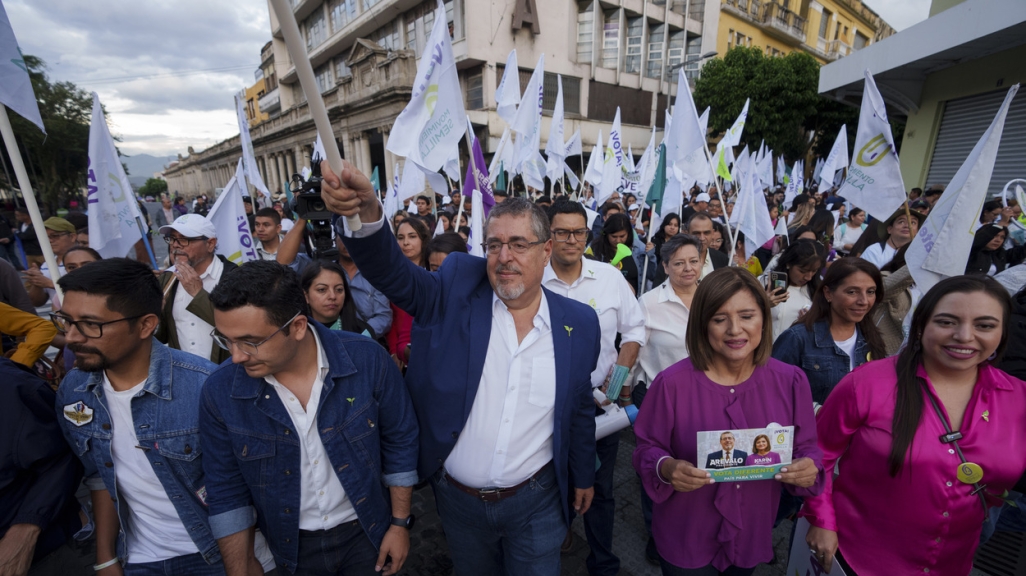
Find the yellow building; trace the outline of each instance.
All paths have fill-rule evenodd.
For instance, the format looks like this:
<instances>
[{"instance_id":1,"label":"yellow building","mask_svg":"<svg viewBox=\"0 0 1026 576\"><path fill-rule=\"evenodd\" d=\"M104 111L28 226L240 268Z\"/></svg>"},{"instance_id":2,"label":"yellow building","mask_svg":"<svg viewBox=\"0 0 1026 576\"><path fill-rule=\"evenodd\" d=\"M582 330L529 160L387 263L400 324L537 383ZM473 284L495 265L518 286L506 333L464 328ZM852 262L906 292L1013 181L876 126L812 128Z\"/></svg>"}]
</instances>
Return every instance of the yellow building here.
<instances>
[{"instance_id":1,"label":"yellow building","mask_svg":"<svg viewBox=\"0 0 1026 576\"><path fill-rule=\"evenodd\" d=\"M263 79L260 79L252 86L245 89L244 94L244 101L247 119L250 127L251 128L269 119L269 115L265 112L261 112L259 105L259 98L265 93L265 83Z\"/></svg>"},{"instance_id":2,"label":"yellow building","mask_svg":"<svg viewBox=\"0 0 1026 576\"><path fill-rule=\"evenodd\" d=\"M708 0L706 6L706 27L716 31L714 43L703 40L703 51L714 50L722 55L735 46L757 47L769 55L783 55L799 50L807 52L823 64L831 62L893 34L894 30L875 13L859 0ZM710 3L715 7L715 3L720 3L719 10L710 10ZM710 17L718 19L716 23L710 22Z\"/></svg>"}]
</instances>

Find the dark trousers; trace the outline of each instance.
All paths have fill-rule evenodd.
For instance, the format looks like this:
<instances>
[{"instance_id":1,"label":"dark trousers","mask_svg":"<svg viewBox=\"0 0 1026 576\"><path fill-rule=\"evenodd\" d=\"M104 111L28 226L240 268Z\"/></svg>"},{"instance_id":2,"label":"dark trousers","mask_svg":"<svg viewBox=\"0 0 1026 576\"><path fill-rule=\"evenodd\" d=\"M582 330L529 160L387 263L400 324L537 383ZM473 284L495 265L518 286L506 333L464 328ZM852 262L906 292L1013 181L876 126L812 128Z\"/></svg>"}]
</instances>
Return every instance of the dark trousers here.
<instances>
[{"instance_id":1,"label":"dark trousers","mask_svg":"<svg viewBox=\"0 0 1026 576\"><path fill-rule=\"evenodd\" d=\"M292 576L374 576L380 573L375 571L378 551L361 527L358 519L326 530L316 531L299 531L299 546L297 568Z\"/></svg>"},{"instance_id":2,"label":"dark trousers","mask_svg":"<svg viewBox=\"0 0 1026 576\"><path fill-rule=\"evenodd\" d=\"M663 576L751 576L754 572L756 568L743 568L731 566L722 572L710 565L702 568L694 569L683 568L672 565L660 558L661 567Z\"/></svg>"},{"instance_id":3,"label":"dark trousers","mask_svg":"<svg viewBox=\"0 0 1026 576\"><path fill-rule=\"evenodd\" d=\"M431 480L442 525L450 550L456 576L558 576L560 572L560 547L568 529L564 518L560 491L553 466L546 467L514 495L497 502L484 502L450 484L441 472Z\"/></svg>"},{"instance_id":4,"label":"dark trousers","mask_svg":"<svg viewBox=\"0 0 1026 576\"><path fill-rule=\"evenodd\" d=\"M219 562L215 564L208 564L199 552L193 554L176 557L161 561L148 563L130 563L124 566L123 570L124 576L175 576L187 574L191 576L223 576L225 572L223 564Z\"/></svg>"},{"instance_id":5,"label":"dark trousers","mask_svg":"<svg viewBox=\"0 0 1026 576\"><path fill-rule=\"evenodd\" d=\"M596 452L600 465L595 475L594 496L590 509L583 515L585 531L590 549L586 564L590 576L614 576L619 572L620 560L612 551L615 504L613 492L614 467L616 462L619 442L619 432L596 441Z\"/></svg>"}]
</instances>

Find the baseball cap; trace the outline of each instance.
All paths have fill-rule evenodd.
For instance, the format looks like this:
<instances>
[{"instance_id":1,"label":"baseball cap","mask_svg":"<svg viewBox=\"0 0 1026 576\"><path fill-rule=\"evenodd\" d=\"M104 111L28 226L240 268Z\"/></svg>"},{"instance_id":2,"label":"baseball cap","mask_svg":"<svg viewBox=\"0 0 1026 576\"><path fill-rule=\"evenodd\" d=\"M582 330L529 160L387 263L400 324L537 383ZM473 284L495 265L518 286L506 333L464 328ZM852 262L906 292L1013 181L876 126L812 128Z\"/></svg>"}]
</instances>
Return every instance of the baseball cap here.
<instances>
[{"instance_id":1,"label":"baseball cap","mask_svg":"<svg viewBox=\"0 0 1026 576\"><path fill-rule=\"evenodd\" d=\"M184 236L190 238L204 237L209 238L217 238L217 231L213 224L205 217L198 214L193 213L180 216L171 224L160 227L159 232L163 236L173 230L178 232Z\"/></svg>"},{"instance_id":2,"label":"baseball cap","mask_svg":"<svg viewBox=\"0 0 1026 576\"><path fill-rule=\"evenodd\" d=\"M710 195L708 193L702 192L697 195L694 201L697 203L698 202L704 202L708 203L711 199Z\"/></svg>"},{"instance_id":3,"label":"baseball cap","mask_svg":"<svg viewBox=\"0 0 1026 576\"><path fill-rule=\"evenodd\" d=\"M74 225L66 219L58 217L50 217L44 223L44 227L49 230L52 230L56 232L69 233L73 234L76 233L76 229Z\"/></svg>"}]
</instances>

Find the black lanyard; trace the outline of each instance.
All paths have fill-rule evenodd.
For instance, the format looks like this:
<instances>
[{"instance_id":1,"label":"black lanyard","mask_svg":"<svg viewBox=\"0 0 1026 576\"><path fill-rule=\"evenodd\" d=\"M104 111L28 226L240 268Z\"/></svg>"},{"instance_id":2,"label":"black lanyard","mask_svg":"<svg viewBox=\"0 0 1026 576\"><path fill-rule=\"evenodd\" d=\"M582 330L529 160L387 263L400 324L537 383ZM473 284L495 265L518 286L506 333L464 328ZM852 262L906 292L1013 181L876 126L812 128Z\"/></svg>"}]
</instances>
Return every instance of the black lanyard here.
<instances>
[{"instance_id":1,"label":"black lanyard","mask_svg":"<svg viewBox=\"0 0 1026 576\"><path fill-rule=\"evenodd\" d=\"M941 439L942 443L947 443L952 445L962 464L967 464L968 462L964 456L957 442L962 436L960 432L953 432L947 418L941 410L934 396L924 386L924 392L929 399L943 426L946 433ZM977 495L980 499L984 512L984 521L986 521L988 514L988 507L983 492L987 485L976 482L973 484L974 490L972 490L971 495Z\"/></svg>"}]
</instances>

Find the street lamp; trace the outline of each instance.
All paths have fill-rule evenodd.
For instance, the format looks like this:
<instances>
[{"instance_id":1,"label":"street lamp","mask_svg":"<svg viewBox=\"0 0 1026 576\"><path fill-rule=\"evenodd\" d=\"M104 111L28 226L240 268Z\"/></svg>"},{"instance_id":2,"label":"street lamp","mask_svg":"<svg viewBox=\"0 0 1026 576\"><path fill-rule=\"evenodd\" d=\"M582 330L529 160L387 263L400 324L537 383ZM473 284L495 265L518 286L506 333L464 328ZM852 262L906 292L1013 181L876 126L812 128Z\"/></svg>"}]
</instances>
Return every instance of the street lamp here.
<instances>
[{"instance_id":1,"label":"street lamp","mask_svg":"<svg viewBox=\"0 0 1026 576\"><path fill-rule=\"evenodd\" d=\"M711 51L701 55L691 55L687 57L682 61L669 67L667 70L667 80L672 80L674 72L683 66L716 57L719 53L715 51Z\"/></svg>"}]
</instances>

